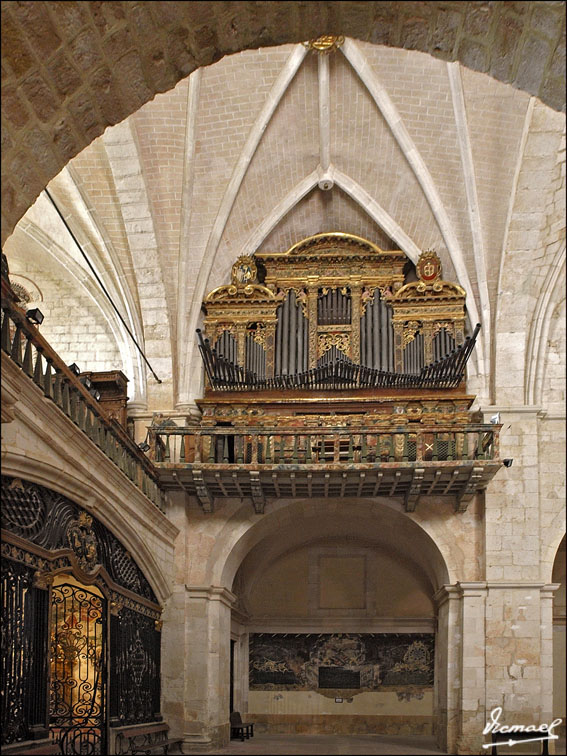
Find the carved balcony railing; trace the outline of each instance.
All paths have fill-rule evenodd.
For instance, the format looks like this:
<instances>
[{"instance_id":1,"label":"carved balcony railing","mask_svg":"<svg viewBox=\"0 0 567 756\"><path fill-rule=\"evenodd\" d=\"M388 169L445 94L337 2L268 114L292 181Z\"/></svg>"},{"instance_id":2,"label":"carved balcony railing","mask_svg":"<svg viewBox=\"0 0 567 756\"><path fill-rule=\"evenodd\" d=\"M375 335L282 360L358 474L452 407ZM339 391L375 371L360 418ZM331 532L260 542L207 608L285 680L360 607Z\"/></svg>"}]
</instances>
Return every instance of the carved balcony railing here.
<instances>
[{"instance_id":1,"label":"carved balcony railing","mask_svg":"<svg viewBox=\"0 0 567 756\"><path fill-rule=\"evenodd\" d=\"M1 348L22 370L25 375L74 422L135 485L159 508L163 509L159 480L155 468L116 420L110 420L102 409L76 376L66 365L34 325L29 322L23 310L11 301L10 292L2 278L2 303Z\"/></svg>"},{"instance_id":2,"label":"carved balcony railing","mask_svg":"<svg viewBox=\"0 0 567 756\"><path fill-rule=\"evenodd\" d=\"M367 426L295 428L223 427L200 428L178 427L150 428L151 455L160 471L160 479L164 485L181 486L188 493L197 496L206 511L211 511L215 497L251 497L257 511L262 511L266 498L328 496L403 496L407 510L414 510L420 495L455 496L459 510L463 510L477 491L482 490L500 467L498 444L498 428L493 425L469 425L382 429Z\"/></svg>"}]
</instances>

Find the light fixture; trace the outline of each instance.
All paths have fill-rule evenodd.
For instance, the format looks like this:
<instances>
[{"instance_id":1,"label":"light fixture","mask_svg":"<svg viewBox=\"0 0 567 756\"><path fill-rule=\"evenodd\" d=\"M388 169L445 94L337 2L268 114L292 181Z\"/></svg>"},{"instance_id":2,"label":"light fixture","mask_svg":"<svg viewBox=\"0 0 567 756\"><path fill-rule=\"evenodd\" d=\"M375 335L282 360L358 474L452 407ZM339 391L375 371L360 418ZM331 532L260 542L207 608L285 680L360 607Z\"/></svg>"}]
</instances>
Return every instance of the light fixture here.
<instances>
[{"instance_id":1,"label":"light fixture","mask_svg":"<svg viewBox=\"0 0 567 756\"><path fill-rule=\"evenodd\" d=\"M149 433L149 429L148 428L144 441L138 444L138 447L141 451L146 452L150 450L150 446L148 442Z\"/></svg>"},{"instance_id":2,"label":"light fixture","mask_svg":"<svg viewBox=\"0 0 567 756\"><path fill-rule=\"evenodd\" d=\"M92 382L89 377L85 376L81 378L80 377L80 382L84 385L86 389L90 391L92 387Z\"/></svg>"},{"instance_id":3,"label":"light fixture","mask_svg":"<svg viewBox=\"0 0 567 756\"><path fill-rule=\"evenodd\" d=\"M99 390L93 387L89 389L89 392L94 398L97 402L101 400L101 394Z\"/></svg>"},{"instance_id":4,"label":"light fixture","mask_svg":"<svg viewBox=\"0 0 567 756\"><path fill-rule=\"evenodd\" d=\"M31 309L26 312L26 316L31 322L37 324L35 325L39 325L44 321L44 316L38 308L34 308L36 309Z\"/></svg>"},{"instance_id":5,"label":"light fixture","mask_svg":"<svg viewBox=\"0 0 567 756\"><path fill-rule=\"evenodd\" d=\"M503 461L504 466L508 468L512 466L513 462L513 459L509 458L504 458Z\"/></svg>"},{"instance_id":6,"label":"light fixture","mask_svg":"<svg viewBox=\"0 0 567 756\"><path fill-rule=\"evenodd\" d=\"M72 364L68 366L69 370L77 376L80 375L81 371L77 364L75 363Z\"/></svg>"},{"instance_id":7,"label":"light fixture","mask_svg":"<svg viewBox=\"0 0 567 756\"><path fill-rule=\"evenodd\" d=\"M500 424L500 414L499 412L490 417L490 424Z\"/></svg>"}]
</instances>

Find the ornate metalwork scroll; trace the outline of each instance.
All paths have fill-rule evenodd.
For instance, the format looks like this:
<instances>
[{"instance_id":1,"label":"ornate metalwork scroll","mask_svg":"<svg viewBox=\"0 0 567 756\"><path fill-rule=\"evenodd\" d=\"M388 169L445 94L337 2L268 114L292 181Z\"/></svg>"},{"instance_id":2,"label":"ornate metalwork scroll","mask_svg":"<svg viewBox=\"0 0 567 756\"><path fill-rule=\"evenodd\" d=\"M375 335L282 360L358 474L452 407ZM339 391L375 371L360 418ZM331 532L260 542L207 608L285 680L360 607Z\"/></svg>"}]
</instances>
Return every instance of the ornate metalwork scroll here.
<instances>
[{"instance_id":1,"label":"ornate metalwork scroll","mask_svg":"<svg viewBox=\"0 0 567 756\"><path fill-rule=\"evenodd\" d=\"M50 648L51 670L50 681L50 729L54 738L59 742L62 754L106 754L106 708L105 704L106 682L106 601L96 594L76 585L62 584L52 588L52 610Z\"/></svg>"},{"instance_id":2,"label":"ornate metalwork scroll","mask_svg":"<svg viewBox=\"0 0 567 756\"><path fill-rule=\"evenodd\" d=\"M46 735L45 723L46 689L36 682L46 678L47 641L47 593L34 588L34 567L4 559L2 569L2 610L0 619L2 639L1 670L3 689L1 704L2 745L6 745Z\"/></svg>"},{"instance_id":3,"label":"ornate metalwork scroll","mask_svg":"<svg viewBox=\"0 0 567 756\"><path fill-rule=\"evenodd\" d=\"M2 675L7 696L2 698L3 743L13 743L48 736L46 725L49 718L52 735L59 742L63 753L106 754L105 688L108 633L105 599L75 581L52 587L54 573L72 572L79 581L92 573L90 580L101 586L109 597L115 639L110 639L116 652L111 657L111 670L120 670L111 689L121 704L115 708L118 721L133 723L159 719L160 657L159 609L154 593L140 569L121 543L98 521L65 497L29 482L2 477L3 572L2 577ZM51 665L50 703L47 698L48 658ZM48 624L50 592L52 596L52 623Z\"/></svg>"},{"instance_id":4,"label":"ornate metalwork scroll","mask_svg":"<svg viewBox=\"0 0 567 756\"><path fill-rule=\"evenodd\" d=\"M99 564L105 567L111 578L119 585L156 604L157 600L146 578L117 538L103 525L67 498L48 489L26 481L2 477L2 499L1 522L3 528L47 550L72 549L81 568L88 573Z\"/></svg>"},{"instance_id":5,"label":"ornate metalwork scroll","mask_svg":"<svg viewBox=\"0 0 567 756\"><path fill-rule=\"evenodd\" d=\"M155 620L149 617L143 617L138 613L123 606L116 616L111 616L111 635L110 654L113 684L110 691L110 726L121 726L160 719L160 633L156 626Z\"/></svg>"}]
</instances>

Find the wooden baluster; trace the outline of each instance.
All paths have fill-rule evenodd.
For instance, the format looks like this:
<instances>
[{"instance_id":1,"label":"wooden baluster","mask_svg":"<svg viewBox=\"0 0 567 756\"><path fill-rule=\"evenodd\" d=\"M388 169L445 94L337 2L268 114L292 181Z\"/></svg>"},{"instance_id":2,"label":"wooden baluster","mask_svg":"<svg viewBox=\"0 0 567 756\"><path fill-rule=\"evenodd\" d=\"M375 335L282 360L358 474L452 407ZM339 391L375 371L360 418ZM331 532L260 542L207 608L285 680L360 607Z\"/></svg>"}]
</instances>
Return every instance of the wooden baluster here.
<instances>
[{"instance_id":1,"label":"wooden baluster","mask_svg":"<svg viewBox=\"0 0 567 756\"><path fill-rule=\"evenodd\" d=\"M469 450L468 437L468 433L465 431L463 434L462 458L462 459L467 460L469 459Z\"/></svg>"},{"instance_id":2,"label":"wooden baluster","mask_svg":"<svg viewBox=\"0 0 567 756\"><path fill-rule=\"evenodd\" d=\"M404 433L403 449L403 453L402 460L405 462L407 462L409 458L409 435L408 433Z\"/></svg>"},{"instance_id":3,"label":"wooden baluster","mask_svg":"<svg viewBox=\"0 0 567 756\"><path fill-rule=\"evenodd\" d=\"M43 378L42 359L43 359L41 351L38 348L36 351L36 361L33 375L33 379L36 384L41 388L43 388Z\"/></svg>"},{"instance_id":4,"label":"wooden baluster","mask_svg":"<svg viewBox=\"0 0 567 756\"><path fill-rule=\"evenodd\" d=\"M237 464L244 464L244 435L235 435L234 438L235 451L236 461Z\"/></svg>"},{"instance_id":5,"label":"wooden baluster","mask_svg":"<svg viewBox=\"0 0 567 756\"><path fill-rule=\"evenodd\" d=\"M31 338L27 337L26 340L26 346L24 354L23 365L23 369L26 374L31 378L33 374L33 365L32 346L33 346Z\"/></svg>"},{"instance_id":6,"label":"wooden baluster","mask_svg":"<svg viewBox=\"0 0 567 756\"><path fill-rule=\"evenodd\" d=\"M349 437L348 458L348 462L351 463L354 461L354 450L353 437L351 434Z\"/></svg>"},{"instance_id":7,"label":"wooden baluster","mask_svg":"<svg viewBox=\"0 0 567 756\"><path fill-rule=\"evenodd\" d=\"M312 462L312 445L311 436L309 435L307 436L306 437L306 442L305 455L306 463L311 464Z\"/></svg>"},{"instance_id":8,"label":"wooden baluster","mask_svg":"<svg viewBox=\"0 0 567 756\"><path fill-rule=\"evenodd\" d=\"M266 438L266 445L265 460L266 464L271 464L272 462L271 441L271 437L268 435Z\"/></svg>"},{"instance_id":9,"label":"wooden baluster","mask_svg":"<svg viewBox=\"0 0 567 756\"><path fill-rule=\"evenodd\" d=\"M434 433L433 445L432 454L432 460L434 461L438 461L438 434Z\"/></svg>"},{"instance_id":10,"label":"wooden baluster","mask_svg":"<svg viewBox=\"0 0 567 756\"><path fill-rule=\"evenodd\" d=\"M280 438L280 457L278 461L282 463L286 463L285 454L285 442L286 438L282 435Z\"/></svg>"},{"instance_id":11,"label":"wooden baluster","mask_svg":"<svg viewBox=\"0 0 567 756\"><path fill-rule=\"evenodd\" d=\"M65 380L62 385L62 389L61 408L68 417L70 414L70 389L69 384L67 380Z\"/></svg>"},{"instance_id":12,"label":"wooden baluster","mask_svg":"<svg viewBox=\"0 0 567 756\"><path fill-rule=\"evenodd\" d=\"M82 431L86 431L85 430L86 415L88 410L86 402L79 393L78 395L78 403L77 407L78 413L78 423L79 427Z\"/></svg>"},{"instance_id":13,"label":"wooden baluster","mask_svg":"<svg viewBox=\"0 0 567 756\"><path fill-rule=\"evenodd\" d=\"M1 338L0 336L2 350L9 354L11 346L10 341L10 318L7 310L3 310L3 316L1 332Z\"/></svg>"},{"instance_id":14,"label":"wooden baluster","mask_svg":"<svg viewBox=\"0 0 567 756\"><path fill-rule=\"evenodd\" d=\"M170 462L171 458L170 447L170 435L166 433L166 441L165 446L164 461L166 462Z\"/></svg>"},{"instance_id":15,"label":"wooden baluster","mask_svg":"<svg viewBox=\"0 0 567 756\"><path fill-rule=\"evenodd\" d=\"M477 448L477 453L476 457L479 459L485 459L485 457L483 449L483 435L482 431L478 431Z\"/></svg>"},{"instance_id":16,"label":"wooden baluster","mask_svg":"<svg viewBox=\"0 0 567 756\"><path fill-rule=\"evenodd\" d=\"M223 462L224 464L228 464L229 460L228 439L229 438L225 435L223 438Z\"/></svg>"},{"instance_id":17,"label":"wooden baluster","mask_svg":"<svg viewBox=\"0 0 567 756\"><path fill-rule=\"evenodd\" d=\"M368 454L367 441L367 434L362 432L361 437L361 462L366 463L367 461Z\"/></svg>"},{"instance_id":18,"label":"wooden baluster","mask_svg":"<svg viewBox=\"0 0 567 756\"><path fill-rule=\"evenodd\" d=\"M448 439L448 443L447 460L449 461L453 461L455 457L455 445L454 434L450 434L451 437Z\"/></svg>"},{"instance_id":19,"label":"wooden baluster","mask_svg":"<svg viewBox=\"0 0 567 756\"><path fill-rule=\"evenodd\" d=\"M44 377L43 385L43 389L45 396L51 398L53 390L52 383L52 379L51 366L52 360L48 357L46 357L46 367Z\"/></svg>"},{"instance_id":20,"label":"wooden baluster","mask_svg":"<svg viewBox=\"0 0 567 756\"><path fill-rule=\"evenodd\" d=\"M21 334L22 330L21 326L17 323L16 329L12 343L11 349L10 353L13 360L20 366L22 365L21 342Z\"/></svg>"},{"instance_id":21,"label":"wooden baluster","mask_svg":"<svg viewBox=\"0 0 567 756\"><path fill-rule=\"evenodd\" d=\"M70 417L73 422L77 424L77 403L78 399L77 394L78 392L71 386L70 393Z\"/></svg>"},{"instance_id":22,"label":"wooden baluster","mask_svg":"<svg viewBox=\"0 0 567 756\"><path fill-rule=\"evenodd\" d=\"M61 408L62 406L62 385L63 375L60 371L56 371L55 374L54 386L53 397L55 403Z\"/></svg>"},{"instance_id":23,"label":"wooden baluster","mask_svg":"<svg viewBox=\"0 0 567 756\"><path fill-rule=\"evenodd\" d=\"M298 436L294 434L293 444L292 461L295 465L296 464L298 463Z\"/></svg>"}]
</instances>

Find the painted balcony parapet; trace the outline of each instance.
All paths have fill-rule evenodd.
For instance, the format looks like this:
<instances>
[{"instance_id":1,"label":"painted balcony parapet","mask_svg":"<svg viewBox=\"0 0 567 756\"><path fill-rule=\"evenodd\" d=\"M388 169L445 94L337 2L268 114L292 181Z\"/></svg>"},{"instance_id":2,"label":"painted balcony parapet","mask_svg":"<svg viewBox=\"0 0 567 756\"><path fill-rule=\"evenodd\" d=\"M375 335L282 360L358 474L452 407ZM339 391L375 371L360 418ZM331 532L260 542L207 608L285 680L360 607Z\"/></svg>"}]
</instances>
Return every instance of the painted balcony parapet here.
<instances>
[{"instance_id":1,"label":"painted balcony parapet","mask_svg":"<svg viewBox=\"0 0 567 756\"><path fill-rule=\"evenodd\" d=\"M484 489L502 464L499 458L499 426L478 424L407 427L383 429L368 426L295 428L261 427L165 427L149 429L150 453L164 486L181 487L188 493L198 497L205 511L212 511L214 498L250 496L257 511L263 511L265 500L274 497L403 496L407 510L414 510L421 495L456 497L457 509L463 511L476 492Z\"/></svg>"}]
</instances>

